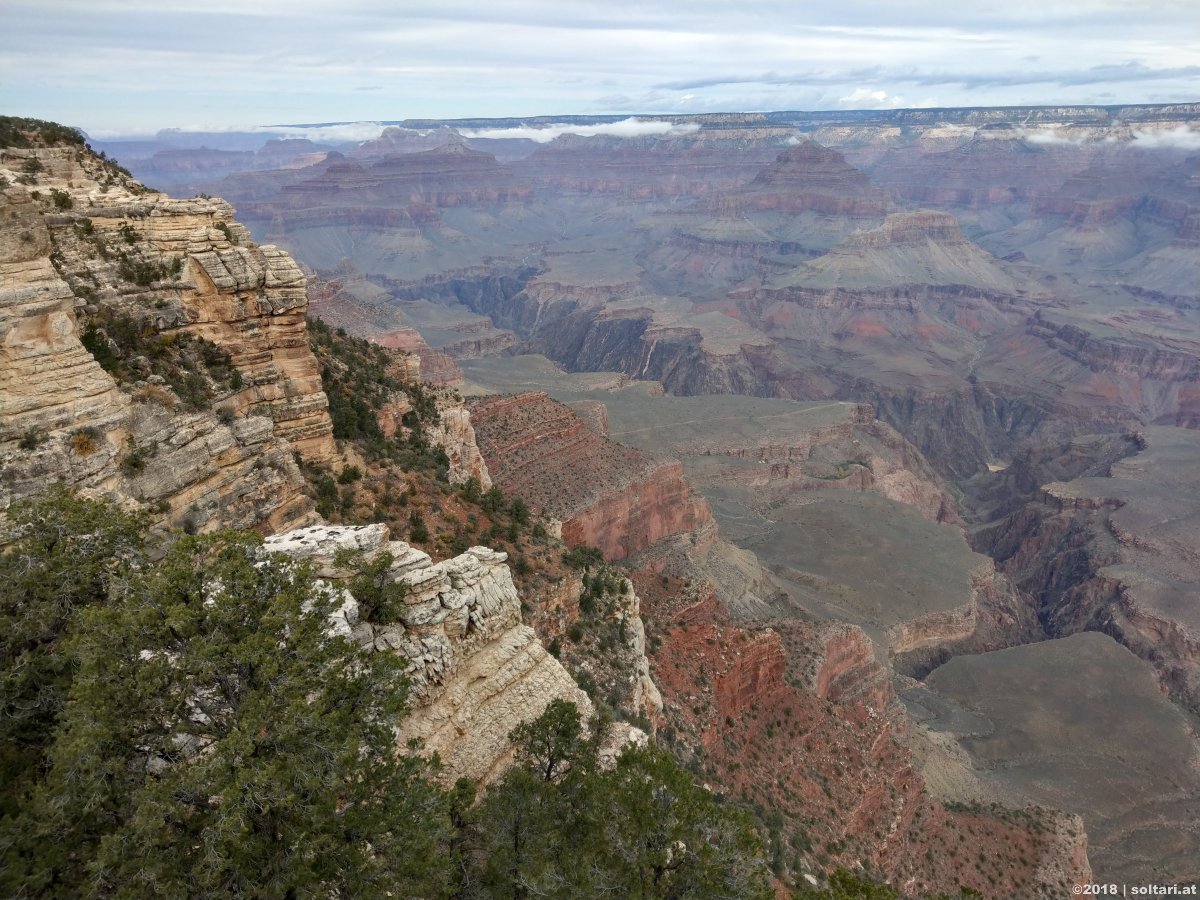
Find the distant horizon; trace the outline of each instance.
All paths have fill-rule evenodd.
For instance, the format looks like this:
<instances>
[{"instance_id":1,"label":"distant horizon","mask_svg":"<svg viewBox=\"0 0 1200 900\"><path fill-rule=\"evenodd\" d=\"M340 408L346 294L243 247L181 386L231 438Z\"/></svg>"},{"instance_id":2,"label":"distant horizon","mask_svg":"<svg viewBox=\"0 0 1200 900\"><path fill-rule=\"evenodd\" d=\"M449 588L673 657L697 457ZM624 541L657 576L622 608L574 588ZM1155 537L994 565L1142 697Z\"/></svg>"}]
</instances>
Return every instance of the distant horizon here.
<instances>
[{"instance_id":1,"label":"distant horizon","mask_svg":"<svg viewBox=\"0 0 1200 900\"><path fill-rule=\"evenodd\" d=\"M830 110L1170 104L1200 98L1200 41L1193 0L1008 0L1004 3L943 4L938 0L853 0L799 5L776 0L737 4L716 0L614 2L531 0L499 4L468 0L342 0L182 0L165 6L148 0L6 0L0 43L0 106L14 113L73 124L91 133L134 134L163 129L251 128L262 122L353 122L408 119L521 118L569 109L575 114L695 114L731 110Z\"/></svg>"},{"instance_id":2,"label":"distant horizon","mask_svg":"<svg viewBox=\"0 0 1200 900\"><path fill-rule=\"evenodd\" d=\"M1050 110L1066 108L1086 110L1147 109L1182 106L1200 106L1199 96L1192 100L1168 102L1116 103L1012 104L926 107L894 107L874 109L849 108L744 110L727 110L695 113L625 112L600 114L564 112L535 114L526 116L466 115L447 117L421 117L281 122L246 125L164 126L142 130L121 131L104 129L90 130L69 122L59 123L81 129L88 137L103 141L119 141L123 139L146 139L169 134L190 135L247 135L330 129L376 128L380 131L394 127L416 129L434 124L471 130L483 127L480 123L495 123L495 128L511 122L535 123L539 128L578 124L637 122L680 122L741 116L843 116L856 119L869 119L873 116L901 113L929 113ZM350 142L356 138L325 139Z\"/></svg>"}]
</instances>

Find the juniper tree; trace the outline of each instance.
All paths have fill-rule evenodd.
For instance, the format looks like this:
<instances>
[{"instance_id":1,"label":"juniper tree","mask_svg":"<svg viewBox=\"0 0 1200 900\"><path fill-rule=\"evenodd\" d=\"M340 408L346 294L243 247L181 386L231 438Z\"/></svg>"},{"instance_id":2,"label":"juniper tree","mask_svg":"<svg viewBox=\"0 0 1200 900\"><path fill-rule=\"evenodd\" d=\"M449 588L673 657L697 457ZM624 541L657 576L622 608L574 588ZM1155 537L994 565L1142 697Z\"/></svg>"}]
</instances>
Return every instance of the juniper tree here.
<instances>
[{"instance_id":1,"label":"juniper tree","mask_svg":"<svg viewBox=\"0 0 1200 900\"><path fill-rule=\"evenodd\" d=\"M158 563L128 567L109 585L108 598L81 611L67 648L78 666L48 754L48 769L18 814L4 822L5 865L0 886L7 895L134 897L157 896L219 897L438 896L449 876L445 841L449 826L445 794L426 779L427 764L395 749L393 725L404 709L405 687L400 660L390 653L364 655L354 643L331 632L329 616L339 597L315 587L311 572L299 562L262 556L254 535L228 533L180 539Z\"/></svg>"}]
</instances>

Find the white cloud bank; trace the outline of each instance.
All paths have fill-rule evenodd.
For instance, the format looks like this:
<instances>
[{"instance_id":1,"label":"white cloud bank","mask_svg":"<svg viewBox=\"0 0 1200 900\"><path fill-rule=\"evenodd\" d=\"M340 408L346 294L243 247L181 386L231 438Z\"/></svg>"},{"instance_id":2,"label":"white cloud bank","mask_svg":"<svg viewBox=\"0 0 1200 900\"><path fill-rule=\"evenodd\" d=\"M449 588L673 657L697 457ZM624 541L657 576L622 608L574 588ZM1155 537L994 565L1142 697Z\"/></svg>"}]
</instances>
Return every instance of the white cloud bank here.
<instances>
[{"instance_id":1,"label":"white cloud bank","mask_svg":"<svg viewBox=\"0 0 1200 900\"><path fill-rule=\"evenodd\" d=\"M904 106L904 98L897 95L889 95L886 91L867 88L859 86L849 94L838 98L839 107L847 109L869 109L898 108Z\"/></svg>"},{"instance_id":2,"label":"white cloud bank","mask_svg":"<svg viewBox=\"0 0 1200 900\"><path fill-rule=\"evenodd\" d=\"M467 138L488 139L527 139L541 144L548 143L565 134L573 134L587 137L601 135L629 138L648 136L679 135L688 134L699 130L699 125L692 123L679 124L658 120L644 120L632 117L615 122L584 125L557 123L539 127L523 126L503 128L459 129L460 134Z\"/></svg>"},{"instance_id":3,"label":"white cloud bank","mask_svg":"<svg viewBox=\"0 0 1200 900\"><path fill-rule=\"evenodd\" d=\"M378 138L387 127L379 123L363 121L322 125L255 126L213 125L190 125L162 129L156 128L138 128L116 129L110 128L90 129L86 132L88 137L103 140L140 138L149 139L174 135L203 134L261 134L267 137L288 138L305 138L316 142L335 143L359 143Z\"/></svg>"},{"instance_id":4,"label":"white cloud bank","mask_svg":"<svg viewBox=\"0 0 1200 900\"><path fill-rule=\"evenodd\" d=\"M263 126L250 130L293 138L306 138L313 141L335 143L362 142L379 138L386 126L374 122L354 122L316 126L283 126L279 127Z\"/></svg>"},{"instance_id":5,"label":"white cloud bank","mask_svg":"<svg viewBox=\"0 0 1200 900\"><path fill-rule=\"evenodd\" d=\"M1185 125L1181 125L1173 129L1156 131L1144 130L1135 131L1133 135L1134 146L1156 149L1169 148L1167 149L1200 150L1200 131L1192 129Z\"/></svg>"}]
</instances>

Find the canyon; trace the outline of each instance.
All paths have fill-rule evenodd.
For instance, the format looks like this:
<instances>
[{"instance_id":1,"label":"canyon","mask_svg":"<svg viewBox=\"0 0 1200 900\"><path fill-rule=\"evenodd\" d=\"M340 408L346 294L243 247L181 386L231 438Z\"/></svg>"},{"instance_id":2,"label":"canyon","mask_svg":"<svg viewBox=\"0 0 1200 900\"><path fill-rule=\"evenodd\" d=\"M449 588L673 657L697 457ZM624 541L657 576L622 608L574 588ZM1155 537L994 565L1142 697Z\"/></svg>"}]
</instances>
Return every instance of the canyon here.
<instances>
[{"instance_id":1,"label":"canyon","mask_svg":"<svg viewBox=\"0 0 1200 900\"><path fill-rule=\"evenodd\" d=\"M667 746L704 781L757 813L780 886L816 884L837 865L887 883L907 897L970 888L990 897L1059 897L1094 879L1185 884L1200 878L1200 658L1196 616L1200 385L1197 152L1192 144L1200 107L1163 107L676 116L671 133L635 138L565 134L545 144L476 137L469 122L403 123L358 146L298 141L221 152L151 147L123 159L136 174L198 197L179 201L147 189L77 146L3 150L0 424L0 506L30 495L51 479L150 510L163 529L257 528L275 548L314 559L335 585L352 577L333 560L339 541L373 559L392 553L390 577L409 585L407 619L387 634L347 613L345 626L364 648L409 659L418 701L404 734L439 752L449 774L486 784L508 765L507 732L558 697L616 709L630 738ZM526 504L551 544L514 539L509 554L466 543L476 516L337 438L304 313L389 352L389 370L437 396L437 422L420 433L446 456L446 484L491 487ZM310 482L314 470L366 469L378 506L395 488L434 525L428 554L395 525L321 526ZM125 322L173 342L170 357L102 365ZM411 418L423 394L392 394L378 421L388 439L418 437ZM598 553L587 570L563 566L555 542ZM616 588L596 612L589 592L600 571ZM34 193L19 181L31 156L43 166ZM189 372L203 380L210 406L194 403Z\"/></svg>"},{"instance_id":2,"label":"canyon","mask_svg":"<svg viewBox=\"0 0 1200 900\"><path fill-rule=\"evenodd\" d=\"M658 138L564 135L541 145L481 138L482 122L398 123L382 141L343 151L368 177L334 159L265 176L247 170L220 183L257 235L293 249L332 290L329 311L349 331L419 352L437 374L473 395L482 452L499 484L560 522L567 542L593 545L635 574L645 609L656 578L714 598L726 627L784 634L811 621L858 627L891 680L905 743L934 791L952 803L1042 803L1080 814L1100 837L1091 852L1098 875L1185 880L1200 877L1185 860L1199 797L1189 775L1163 813L1117 812L1086 790L1073 799L987 774L1005 763L966 731L928 711L964 701L958 686L971 665L1000 667L1023 647L1027 664L1056 672L1063 646L1155 683L1169 706L1155 723L1181 772L1196 759L1191 515L1182 507L1166 529L1137 517L1167 485L1186 497L1196 458L1184 436L1196 425L1200 362L1195 225L1200 198L1193 136L1200 109L1182 106L817 113L674 117L675 130ZM1133 664L1092 639L1059 645L1097 631L1134 653ZM1072 753L1065 738L1039 734L1043 754ZM1155 854L1152 819L1179 839ZM300 186L314 195L299 216L287 214ZM1018 719L1007 709L991 717L998 734ZM1060 690L1048 703L1095 703ZM1154 764L1137 769L1149 798Z\"/></svg>"}]
</instances>

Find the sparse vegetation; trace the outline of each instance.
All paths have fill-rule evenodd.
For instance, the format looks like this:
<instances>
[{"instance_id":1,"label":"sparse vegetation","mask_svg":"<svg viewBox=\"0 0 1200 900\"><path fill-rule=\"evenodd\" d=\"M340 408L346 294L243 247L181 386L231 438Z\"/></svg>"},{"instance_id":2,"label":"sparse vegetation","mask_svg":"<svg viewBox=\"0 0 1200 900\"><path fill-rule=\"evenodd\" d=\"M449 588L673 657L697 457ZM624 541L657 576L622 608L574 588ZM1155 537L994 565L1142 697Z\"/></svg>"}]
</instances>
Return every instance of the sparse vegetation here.
<instances>
[{"instance_id":1,"label":"sparse vegetation","mask_svg":"<svg viewBox=\"0 0 1200 900\"><path fill-rule=\"evenodd\" d=\"M85 138L80 130L45 120L8 116L0 116L0 148L27 148L65 144L85 147Z\"/></svg>"},{"instance_id":2,"label":"sparse vegetation","mask_svg":"<svg viewBox=\"0 0 1200 900\"><path fill-rule=\"evenodd\" d=\"M120 465L120 469L126 476L133 477L144 471L149 460L157 451L157 446L153 444L146 446L137 446L130 437L129 442L130 446L128 451L122 459Z\"/></svg>"},{"instance_id":3,"label":"sparse vegetation","mask_svg":"<svg viewBox=\"0 0 1200 900\"><path fill-rule=\"evenodd\" d=\"M69 442L71 449L76 456L83 457L90 456L98 450L103 439L103 432L93 426L87 426L75 430L71 435Z\"/></svg>"},{"instance_id":4,"label":"sparse vegetation","mask_svg":"<svg viewBox=\"0 0 1200 900\"><path fill-rule=\"evenodd\" d=\"M604 560L603 552L598 547L592 547L580 544L563 554L563 561L569 566L576 569L585 569L591 566L598 566L603 564Z\"/></svg>"},{"instance_id":5,"label":"sparse vegetation","mask_svg":"<svg viewBox=\"0 0 1200 900\"><path fill-rule=\"evenodd\" d=\"M37 449L45 440L45 433L31 428L26 431L21 438L18 445L21 450L30 451Z\"/></svg>"},{"instance_id":6,"label":"sparse vegetation","mask_svg":"<svg viewBox=\"0 0 1200 900\"><path fill-rule=\"evenodd\" d=\"M228 353L209 341L183 333L158 334L148 320L105 306L89 317L81 334L81 341L102 367L121 382L134 383L154 375L163 379L189 410L207 409L219 391L233 388L235 370Z\"/></svg>"},{"instance_id":7,"label":"sparse vegetation","mask_svg":"<svg viewBox=\"0 0 1200 900\"><path fill-rule=\"evenodd\" d=\"M425 430L438 422L436 397L426 385L404 381L395 371L395 355L363 339L350 337L342 330L330 329L322 320L309 318L308 325L310 342L321 366L322 386L328 397L335 438L358 442L369 458L393 460L406 469L449 466L443 452L429 445ZM412 408L401 417L407 436L386 438L379 421L380 412L394 395L404 396Z\"/></svg>"}]
</instances>

